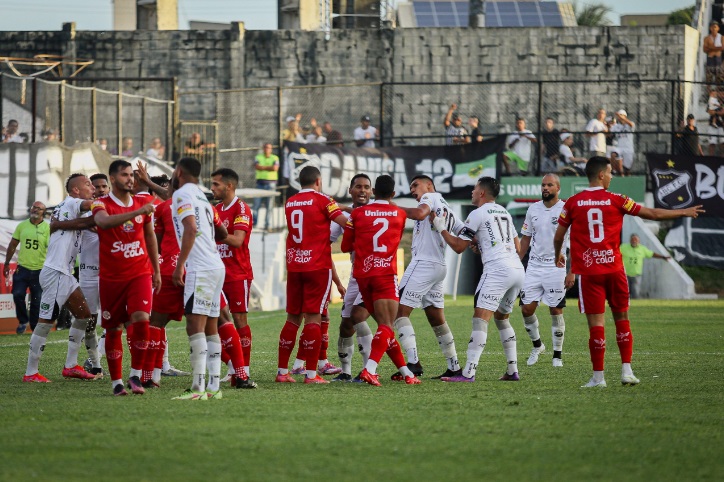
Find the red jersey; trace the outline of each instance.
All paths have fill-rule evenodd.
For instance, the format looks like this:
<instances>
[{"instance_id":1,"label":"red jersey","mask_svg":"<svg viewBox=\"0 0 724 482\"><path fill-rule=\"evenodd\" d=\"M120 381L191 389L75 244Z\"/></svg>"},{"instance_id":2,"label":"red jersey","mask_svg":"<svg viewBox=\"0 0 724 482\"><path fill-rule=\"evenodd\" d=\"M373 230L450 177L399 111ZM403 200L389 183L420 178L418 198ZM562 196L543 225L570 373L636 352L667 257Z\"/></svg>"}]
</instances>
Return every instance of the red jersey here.
<instances>
[{"instance_id":1,"label":"red jersey","mask_svg":"<svg viewBox=\"0 0 724 482\"><path fill-rule=\"evenodd\" d=\"M358 278L397 274L397 250L405 227L406 215L402 209L396 206L392 206L386 201L374 201L353 210L347 222L342 243L342 251L347 252L354 251L353 277Z\"/></svg>"},{"instance_id":2,"label":"red jersey","mask_svg":"<svg viewBox=\"0 0 724 482\"><path fill-rule=\"evenodd\" d=\"M288 231L286 246L287 270L292 272L309 271L332 268L330 237L330 227L331 221L343 213L335 201L326 195L310 189L304 189L288 199L285 209Z\"/></svg>"},{"instance_id":3,"label":"red jersey","mask_svg":"<svg viewBox=\"0 0 724 482\"><path fill-rule=\"evenodd\" d=\"M177 262L180 251L180 247L174 230L171 211L171 206L172 200L168 199L157 206L154 216L154 229L157 236L161 236L161 242L159 245L159 254L160 274L163 276L172 276L177 266Z\"/></svg>"},{"instance_id":4,"label":"red jersey","mask_svg":"<svg viewBox=\"0 0 724 482\"><path fill-rule=\"evenodd\" d=\"M229 236L233 235L237 231L243 231L247 233L241 246L236 248L222 242L217 242L217 249L226 269L225 281L235 281L247 279L253 279L253 272L250 260L249 243L253 221L253 216L250 208L246 203L235 197L231 204L227 208L221 202L214 207L222 223L227 229Z\"/></svg>"},{"instance_id":5,"label":"red jersey","mask_svg":"<svg viewBox=\"0 0 724 482\"><path fill-rule=\"evenodd\" d=\"M152 215L138 215L119 226L108 229L98 229L99 243L99 259L100 263L99 276L101 280L116 281L124 281L146 274L150 276L152 272L152 267L149 258L144 235L144 226L152 221ZM124 206L112 193L92 201L91 209L94 216L101 211L105 211L110 215L122 214L139 209L150 201L143 197L131 196L131 206Z\"/></svg>"},{"instance_id":6,"label":"red jersey","mask_svg":"<svg viewBox=\"0 0 724 482\"><path fill-rule=\"evenodd\" d=\"M619 247L624 215L637 215L642 207L626 196L609 192L601 187L587 189L569 198L562 209L558 222L562 226L570 227L570 249L572 272L576 274L598 275L610 273L624 269Z\"/></svg>"}]
</instances>

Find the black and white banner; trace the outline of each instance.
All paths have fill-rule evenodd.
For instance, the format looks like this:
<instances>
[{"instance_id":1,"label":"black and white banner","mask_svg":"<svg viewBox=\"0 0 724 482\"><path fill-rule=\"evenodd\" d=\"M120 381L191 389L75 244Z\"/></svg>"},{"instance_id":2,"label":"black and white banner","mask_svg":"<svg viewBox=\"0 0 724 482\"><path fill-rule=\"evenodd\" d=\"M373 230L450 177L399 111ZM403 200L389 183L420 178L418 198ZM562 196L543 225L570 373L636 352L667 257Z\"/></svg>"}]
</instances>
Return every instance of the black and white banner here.
<instances>
[{"instance_id":1,"label":"black and white banner","mask_svg":"<svg viewBox=\"0 0 724 482\"><path fill-rule=\"evenodd\" d=\"M302 168L308 165L316 165L322 173L322 192L338 200L349 200L348 187L353 176L361 172L369 175L373 184L377 176L388 173L395 179L397 196L409 196L410 181L415 175L424 174L430 176L434 181L436 189L448 199L469 199L472 188L481 176L496 176L497 168L502 160L505 136L497 136L476 144L469 144L458 146L413 146L374 148L352 148L290 142L284 143L282 175L288 180L293 192L300 189L298 175Z\"/></svg>"},{"instance_id":2,"label":"black and white banner","mask_svg":"<svg viewBox=\"0 0 724 482\"><path fill-rule=\"evenodd\" d=\"M702 204L706 212L703 216L712 217L724 217L724 163L720 157L696 156L656 154L646 154L652 181L656 208L675 209L680 209Z\"/></svg>"}]
</instances>

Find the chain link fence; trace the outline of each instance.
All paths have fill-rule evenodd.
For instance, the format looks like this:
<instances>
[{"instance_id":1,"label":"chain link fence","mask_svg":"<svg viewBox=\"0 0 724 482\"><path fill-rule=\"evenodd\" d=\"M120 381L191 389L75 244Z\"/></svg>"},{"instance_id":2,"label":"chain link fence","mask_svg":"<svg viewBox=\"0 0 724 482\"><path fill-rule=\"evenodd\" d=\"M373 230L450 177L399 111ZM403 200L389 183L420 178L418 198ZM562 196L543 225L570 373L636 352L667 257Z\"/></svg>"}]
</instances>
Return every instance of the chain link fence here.
<instances>
[{"instance_id":1,"label":"chain link fence","mask_svg":"<svg viewBox=\"0 0 724 482\"><path fill-rule=\"evenodd\" d=\"M112 79L69 78L57 80L47 80L34 77L19 77L2 73L0 77L0 117L3 126L7 126L10 120L18 121L18 134L27 142L39 142L45 140L56 140L66 145L71 145L82 142L103 142L112 154L146 152L154 138L160 138L166 147L165 152L170 153L175 143L175 110L175 79Z\"/></svg>"}]
</instances>

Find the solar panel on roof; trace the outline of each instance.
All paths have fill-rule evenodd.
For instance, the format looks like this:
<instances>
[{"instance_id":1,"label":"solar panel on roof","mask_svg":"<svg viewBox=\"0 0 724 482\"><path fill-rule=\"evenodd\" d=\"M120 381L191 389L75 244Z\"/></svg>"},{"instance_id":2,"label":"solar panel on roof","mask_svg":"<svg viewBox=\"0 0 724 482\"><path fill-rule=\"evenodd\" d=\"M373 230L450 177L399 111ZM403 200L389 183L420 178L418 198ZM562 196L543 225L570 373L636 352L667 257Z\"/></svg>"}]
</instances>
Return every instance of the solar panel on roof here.
<instances>
[{"instance_id":1,"label":"solar panel on roof","mask_svg":"<svg viewBox=\"0 0 724 482\"><path fill-rule=\"evenodd\" d=\"M437 14L446 13L452 14L454 13L453 6L451 2L433 2L434 8Z\"/></svg>"},{"instance_id":2,"label":"solar panel on roof","mask_svg":"<svg viewBox=\"0 0 724 482\"><path fill-rule=\"evenodd\" d=\"M420 27L433 27L437 26L435 18L433 15L421 14L416 14L417 26Z\"/></svg>"},{"instance_id":3,"label":"solar panel on roof","mask_svg":"<svg viewBox=\"0 0 724 482\"><path fill-rule=\"evenodd\" d=\"M458 19L456 15L438 15L438 22L440 27L455 27L459 26Z\"/></svg>"},{"instance_id":4,"label":"solar panel on roof","mask_svg":"<svg viewBox=\"0 0 724 482\"><path fill-rule=\"evenodd\" d=\"M415 13L431 13L432 11L432 3L428 1L416 1L412 3L414 8Z\"/></svg>"},{"instance_id":5,"label":"solar panel on roof","mask_svg":"<svg viewBox=\"0 0 724 482\"><path fill-rule=\"evenodd\" d=\"M543 26L560 27L564 24L558 3L554 1L487 1L484 5L487 27L538 27ZM413 7L419 27L445 27L468 26L469 2L465 1L437 0L433 1L425 0L413 0Z\"/></svg>"}]
</instances>

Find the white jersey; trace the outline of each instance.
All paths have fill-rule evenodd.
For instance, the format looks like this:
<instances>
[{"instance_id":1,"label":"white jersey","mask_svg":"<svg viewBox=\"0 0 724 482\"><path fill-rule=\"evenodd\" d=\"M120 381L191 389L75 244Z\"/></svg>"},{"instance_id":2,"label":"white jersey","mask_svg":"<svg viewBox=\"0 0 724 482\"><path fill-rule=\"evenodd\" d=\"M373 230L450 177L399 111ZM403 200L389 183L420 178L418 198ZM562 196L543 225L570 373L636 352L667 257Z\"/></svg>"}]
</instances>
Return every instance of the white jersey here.
<instances>
[{"instance_id":1,"label":"white jersey","mask_svg":"<svg viewBox=\"0 0 724 482\"><path fill-rule=\"evenodd\" d=\"M515 247L515 239L518 235L511 216L506 209L496 203L486 203L474 210L468 217L459 237L471 241L476 237L485 271L489 269L510 268L523 268Z\"/></svg>"},{"instance_id":2,"label":"white jersey","mask_svg":"<svg viewBox=\"0 0 724 482\"><path fill-rule=\"evenodd\" d=\"M197 233L195 241L185 265L186 270L194 272L217 270L225 270L225 266L220 258L215 240L215 219L218 215L198 186L192 183L187 183L174 192L172 202L172 217L174 228L179 245L181 246L184 228L182 220L190 216L194 216L197 224Z\"/></svg>"},{"instance_id":3,"label":"white jersey","mask_svg":"<svg viewBox=\"0 0 724 482\"><path fill-rule=\"evenodd\" d=\"M447 245L441 234L435 231L429 219L425 219L415 221L411 248L413 260L425 260L445 265L445 249ZM454 216L450 207L441 194L435 192L424 194L420 199L418 206L427 205L436 216L442 216L446 215L448 220L447 229L451 234L457 235L464 228L464 223Z\"/></svg>"},{"instance_id":4,"label":"white jersey","mask_svg":"<svg viewBox=\"0 0 724 482\"><path fill-rule=\"evenodd\" d=\"M79 252L81 243L81 230L57 230L51 234L48 245L47 253L44 266L72 276L75 264L76 258ZM52 217L60 221L67 221L77 219L81 213L80 209L83 201L84 200L68 196L54 209Z\"/></svg>"},{"instance_id":5,"label":"white jersey","mask_svg":"<svg viewBox=\"0 0 724 482\"><path fill-rule=\"evenodd\" d=\"M560 199L556 204L549 208L545 206L544 201L539 201L531 205L528 209L521 232L522 235L531 237L528 267L556 267L553 239L558 226L558 219L565 203Z\"/></svg>"},{"instance_id":6,"label":"white jersey","mask_svg":"<svg viewBox=\"0 0 724 482\"><path fill-rule=\"evenodd\" d=\"M82 279L97 279L99 276L99 238L97 232L90 230L83 230L81 233L81 242L79 258L80 263L79 270L79 277ZM90 211L81 217L89 217L93 214Z\"/></svg>"},{"instance_id":7,"label":"white jersey","mask_svg":"<svg viewBox=\"0 0 724 482\"><path fill-rule=\"evenodd\" d=\"M377 129L372 126L368 126L367 129L363 129L361 126L354 129L354 137L355 141L360 140L365 140L361 147L368 148L375 148L375 138L377 133Z\"/></svg>"}]
</instances>

